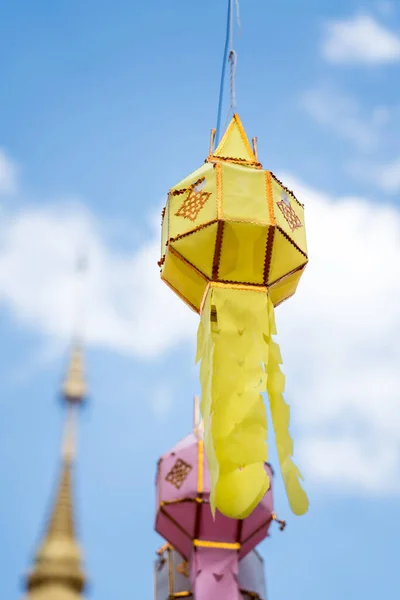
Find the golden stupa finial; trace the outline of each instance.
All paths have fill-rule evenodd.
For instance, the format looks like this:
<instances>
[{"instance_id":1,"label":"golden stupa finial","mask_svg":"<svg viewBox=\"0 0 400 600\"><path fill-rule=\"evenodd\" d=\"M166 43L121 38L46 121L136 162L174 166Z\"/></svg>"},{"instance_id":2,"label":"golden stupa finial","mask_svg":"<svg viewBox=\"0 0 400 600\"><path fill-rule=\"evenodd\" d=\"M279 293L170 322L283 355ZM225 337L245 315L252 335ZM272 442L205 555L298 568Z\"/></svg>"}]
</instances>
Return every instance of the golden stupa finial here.
<instances>
[{"instance_id":1,"label":"golden stupa finial","mask_svg":"<svg viewBox=\"0 0 400 600\"><path fill-rule=\"evenodd\" d=\"M83 352L81 336L76 335L76 340L73 345L65 379L62 389L62 394L66 410L61 460L61 473L55 496L53 506L42 542L36 554L34 566L27 579L27 593L26 600L56 600L61 597L65 600L81 600L86 580L81 563L81 554L75 532L73 502L73 469L76 452L76 436L77 412L84 400L86 393L86 386L84 377ZM77 267L77 272L82 273L82 260ZM78 306L78 310L82 311L82 306Z\"/></svg>"},{"instance_id":2,"label":"golden stupa finial","mask_svg":"<svg viewBox=\"0 0 400 600\"><path fill-rule=\"evenodd\" d=\"M84 379L84 371L82 347L81 343L77 342L73 345L66 377L62 388L63 396L68 403L75 404L80 404L83 400L86 394L86 387Z\"/></svg>"},{"instance_id":3,"label":"golden stupa finial","mask_svg":"<svg viewBox=\"0 0 400 600\"><path fill-rule=\"evenodd\" d=\"M72 462L74 458L76 450L76 415L77 409L83 402L86 395L86 386L84 376L83 351L81 343L75 343L72 348L67 374L62 389L63 398L66 404L66 415L62 455L64 461Z\"/></svg>"}]
</instances>

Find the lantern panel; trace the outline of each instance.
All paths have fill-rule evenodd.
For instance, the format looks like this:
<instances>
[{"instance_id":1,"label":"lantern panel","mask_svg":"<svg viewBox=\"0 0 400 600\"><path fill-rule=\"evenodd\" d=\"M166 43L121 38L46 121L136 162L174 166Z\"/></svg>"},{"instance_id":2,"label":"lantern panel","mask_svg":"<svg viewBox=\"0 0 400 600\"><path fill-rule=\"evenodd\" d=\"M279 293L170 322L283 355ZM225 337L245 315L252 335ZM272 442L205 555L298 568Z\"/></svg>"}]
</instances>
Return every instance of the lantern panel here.
<instances>
[{"instance_id":1,"label":"lantern panel","mask_svg":"<svg viewBox=\"0 0 400 600\"><path fill-rule=\"evenodd\" d=\"M218 279L224 281L229 281L248 284L257 284L262 285L264 280L264 268L268 231L268 227L261 225L256 225L251 223L235 222L225 222L224 225L218 271Z\"/></svg>"},{"instance_id":2,"label":"lantern panel","mask_svg":"<svg viewBox=\"0 0 400 600\"><path fill-rule=\"evenodd\" d=\"M169 238L173 239L181 235L197 229L198 227L217 219L217 214L216 173L212 165L206 164L170 190L168 199L169 211Z\"/></svg>"},{"instance_id":3,"label":"lantern panel","mask_svg":"<svg viewBox=\"0 0 400 600\"><path fill-rule=\"evenodd\" d=\"M285 300L293 296L297 288L300 279L304 271L305 266L304 268L297 271L285 277L279 281L269 288L269 292L271 299L272 303L277 306Z\"/></svg>"},{"instance_id":4,"label":"lantern panel","mask_svg":"<svg viewBox=\"0 0 400 600\"><path fill-rule=\"evenodd\" d=\"M185 498L195 498L197 494L197 462L198 460L196 444L190 444L178 453L174 451L164 456L161 461L157 481L157 486L160 491L160 500L165 503L170 502L175 502L180 499Z\"/></svg>"},{"instance_id":5,"label":"lantern panel","mask_svg":"<svg viewBox=\"0 0 400 600\"><path fill-rule=\"evenodd\" d=\"M306 232L304 222L304 208L297 200L292 193L281 185L271 173L271 184L273 203L274 214L277 226L281 228L299 248L303 252L307 254Z\"/></svg>"},{"instance_id":6,"label":"lantern panel","mask_svg":"<svg viewBox=\"0 0 400 600\"><path fill-rule=\"evenodd\" d=\"M197 268L208 279L212 278L215 249L217 237L218 223L216 222L203 226L192 233L185 235L170 242L170 246L184 258L188 262Z\"/></svg>"},{"instance_id":7,"label":"lantern panel","mask_svg":"<svg viewBox=\"0 0 400 600\"><path fill-rule=\"evenodd\" d=\"M168 556L168 550L165 550L156 560L154 566L154 590L155 600L168 600L169 596L169 591L170 587L169 583L170 579L170 570Z\"/></svg>"},{"instance_id":8,"label":"lantern panel","mask_svg":"<svg viewBox=\"0 0 400 600\"><path fill-rule=\"evenodd\" d=\"M182 258L170 248L165 256L165 260L162 266L161 275L162 278L194 311L199 312L203 296L207 286L208 281L206 277Z\"/></svg>"},{"instance_id":9,"label":"lantern panel","mask_svg":"<svg viewBox=\"0 0 400 600\"><path fill-rule=\"evenodd\" d=\"M266 172L245 167L226 164L227 165L217 165L217 169L221 170L221 177L217 177L218 185L222 187L220 192L222 200L221 205L224 220L243 221L269 225L273 223L273 209L268 200L266 176Z\"/></svg>"},{"instance_id":10,"label":"lantern panel","mask_svg":"<svg viewBox=\"0 0 400 600\"><path fill-rule=\"evenodd\" d=\"M264 563L262 558L256 550L254 550L247 554L239 563L239 583L241 590L247 590L249 593L243 592L243 598L259 598L259 600L266 600L266 590L264 568Z\"/></svg>"},{"instance_id":11,"label":"lantern panel","mask_svg":"<svg viewBox=\"0 0 400 600\"><path fill-rule=\"evenodd\" d=\"M189 578L189 565L182 555L169 545L162 551L155 563L155 600L168 600L175 597L192 597L191 590L191 586Z\"/></svg>"},{"instance_id":12,"label":"lantern panel","mask_svg":"<svg viewBox=\"0 0 400 600\"><path fill-rule=\"evenodd\" d=\"M281 278L286 276L301 267L307 263L307 259L293 243L288 238L280 229L275 229L269 268L268 275L268 285L272 284Z\"/></svg>"},{"instance_id":13,"label":"lantern panel","mask_svg":"<svg viewBox=\"0 0 400 600\"><path fill-rule=\"evenodd\" d=\"M206 502L201 505L200 510L199 531L198 533L199 539L208 540L214 542L235 543L239 541L238 536L238 521L227 518L218 511L216 511L215 518L213 518L209 503Z\"/></svg>"}]
</instances>

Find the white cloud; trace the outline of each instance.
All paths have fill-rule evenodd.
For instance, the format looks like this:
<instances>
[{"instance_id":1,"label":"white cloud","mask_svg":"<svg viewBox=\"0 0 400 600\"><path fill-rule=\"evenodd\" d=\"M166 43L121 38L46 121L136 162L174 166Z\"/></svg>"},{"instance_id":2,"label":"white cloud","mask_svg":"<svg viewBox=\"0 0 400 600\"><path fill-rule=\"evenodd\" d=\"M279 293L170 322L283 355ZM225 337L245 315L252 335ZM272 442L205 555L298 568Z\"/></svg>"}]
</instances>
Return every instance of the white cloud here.
<instances>
[{"instance_id":1,"label":"white cloud","mask_svg":"<svg viewBox=\"0 0 400 600\"><path fill-rule=\"evenodd\" d=\"M400 61L400 37L367 15L357 15L349 19L333 21L326 25L322 49L323 58L332 63L352 65L356 64L375 65Z\"/></svg>"},{"instance_id":2,"label":"white cloud","mask_svg":"<svg viewBox=\"0 0 400 600\"><path fill-rule=\"evenodd\" d=\"M20 321L41 332L64 339L69 339L73 328L76 287L75 263L77 250L81 248L83 239L90 258L90 267L85 285L86 289L85 333L89 343L115 350L146 357L155 356L176 343L194 338L197 317L160 281L157 264L159 249L158 230L153 232L150 241L132 254L114 252L107 248L95 219L80 205L71 205L62 207L33 208L22 211L3 221L0 242L0 303L11 309Z\"/></svg>"},{"instance_id":3,"label":"white cloud","mask_svg":"<svg viewBox=\"0 0 400 600\"><path fill-rule=\"evenodd\" d=\"M400 280L398 262L400 251L400 213L394 207L369 203L361 198L331 199L289 178L283 178L305 203L310 261L296 296L277 309L278 327L288 384L288 396L295 418L298 460L309 479L325 485L329 483L341 488L389 493L394 491L400 470L400 343Z\"/></svg>"},{"instance_id":4,"label":"white cloud","mask_svg":"<svg viewBox=\"0 0 400 600\"><path fill-rule=\"evenodd\" d=\"M368 184L386 194L394 195L400 193L400 156L394 160L390 161L385 164L380 164L375 161L354 161L347 164L347 171L350 175L358 180Z\"/></svg>"},{"instance_id":5,"label":"white cloud","mask_svg":"<svg viewBox=\"0 0 400 600\"><path fill-rule=\"evenodd\" d=\"M386 107L376 107L370 114L366 114L354 98L329 85L322 85L304 93L301 98L301 106L318 124L328 129L337 136L354 144L360 152L369 152L376 149L392 118L392 112Z\"/></svg>"},{"instance_id":6,"label":"white cloud","mask_svg":"<svg viewBox=\"0 0 400 600\"><path fill-rule=\"evenodd\" d=\"M17 170L15 165L11 159L8 156L5 151L0 148L0 195L5 194L10 194L16 192L17 178Z\"/></svg>"},{"instance_id":7,"label":"white cloud","mask_svg":"<svg viewBox=\"0 0 400 600\"><path fill-rule=\"evenodd\" d=\"M299 447L299 458L301 462L307 465L309 475L320 483L328 487L330 492L334 488L341 490L345 487L351 493L357 493L361 490L374 495L400 492L400 483L397 474L399 470L399 447L397 443L392 444L388 443L375 445L353 437L340 437L330 438L317 436L305 440Z\"/></svg>"},{"instance_id":8,"label":"white cloud","mask_svg":"<svg viewBox=\"0 0 400 600\"><path fill-rule=\"evenodd\" d=\"M379 167L372 170L373 179L379 188L386 192L392 193L396 193L400 192L400 158L397 159L385 165Z\"/></svg>"},{"instance_id":9,"label":"white cloud","mask_svg":"<svg viewBox=\"0 0 400 600\"><path fill-rule=\"evenodd\" d=\"M393 493L399 472L400 436L399 390L400 386L400 281L398 263L400 252L400 213L390 206L371 204L361 198L332 199L288 177L282 178L305 203L310 261L296 295L277 309L277 323L287 379L287 397L292 407L296 460L310 483L369 493ZM159 217L149 233L149 241L131 253L117 252L107 245L98 222L80 205L26 208L4 222L0 237L0 304L8 308L19 322L44 334L50 339L68 339L71 333L74 289L74 265L76 250L84 239L89 250L91 264L87 284L87 336L89 343L123 353L152 357L183 341L194 341L198 318L160 281L156 263L159 250ZM163 390L156 393L153 409L161 415L168 407L171 396Z\"/></svg>"}]
</instances>

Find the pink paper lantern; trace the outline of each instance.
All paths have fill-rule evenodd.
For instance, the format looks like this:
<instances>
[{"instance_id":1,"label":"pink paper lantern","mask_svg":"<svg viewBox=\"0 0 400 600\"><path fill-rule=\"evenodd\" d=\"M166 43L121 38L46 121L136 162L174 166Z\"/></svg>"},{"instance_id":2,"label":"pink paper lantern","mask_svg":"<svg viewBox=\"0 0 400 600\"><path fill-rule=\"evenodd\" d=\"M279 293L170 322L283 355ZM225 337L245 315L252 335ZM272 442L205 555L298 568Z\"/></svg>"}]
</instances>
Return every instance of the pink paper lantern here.
<instances>
[{"instance_id":1,"label":"pink paper lantern","mask_svg":"<svg viewBox=\"0 0 400 600\"><path fill-rule=\"evenodd\" d=\"M239 600L238 571L238 561L244 557L267 536L273 516L272 471L269 465L265 463L265 469L270 478L271 486L263 499L251 514L245 520L236 520L226 517L217 511L214 520L212 516L209 502L210 484L201 429L196 427L195 431L182 440L159 460L158 465L156 483L157 496L156 503L156 531L181 554L190 565L190 579L195 598L211 600L225 598L232 600Z\"/></svg>"}]
</instances>

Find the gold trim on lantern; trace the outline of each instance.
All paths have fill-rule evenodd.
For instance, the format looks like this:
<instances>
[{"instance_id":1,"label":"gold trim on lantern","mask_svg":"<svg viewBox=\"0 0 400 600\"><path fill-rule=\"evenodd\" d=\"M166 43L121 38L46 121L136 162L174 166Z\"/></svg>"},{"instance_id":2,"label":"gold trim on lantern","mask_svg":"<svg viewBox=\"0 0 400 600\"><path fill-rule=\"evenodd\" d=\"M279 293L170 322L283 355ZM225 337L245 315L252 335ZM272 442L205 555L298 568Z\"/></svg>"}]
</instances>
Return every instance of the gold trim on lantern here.
<instances>
[{"instance_id":1,"label":"gold trim on lantern","mask_svg":"<svg viewBox=\"0 0 400 600\"><path fill-rule=\"evenodd\" d=\"M267 286L269 277L271 265L271 261L275 236L275 227L271 225L268 229L267 240L265 251L264 263L263 278L263 282Z\"/></svg>"},{"instance_id":2,"label":"gold trim on lantern","mask_svg":"<svg viewBox=\"0 0 400 600\"><path fill-rule=\"evenodd\" d=\"M276 229L285 237L287 241L293 245L307 260L308 258L308 256L305 251L302 250L286 232L279 226L277 226Z\"/></svg>"},{"instance_id":3,"label":"gold trim on lantern","mask_svg":"<svg viewBox=\"0 0 400 600\"><path fill-rule=\"evenodd\" d=\"M272 177L285 191L285 192L289 193L298 204L303 208L304 208L304 204L303 204L298 200L293 191L288 188L270 171L270 173Z\"/></svg>"},{"instance_id":4,"label":"gold trim on lantern","mask_svg":"<svg viewBox=\"0 0 400 600\"><path fill-rule=\"evenodd\" d=\"M184 233L178 235L174 237L169 238L168 243L169 244L174 243L172 242L178 241L188 236L213 224L218 222L218 218L214 219L212 219L212 220L197 226L194 228Z\"/></svg>"},{"instance_id":5,"label":"gold trim on lantern","mask_svg":"<svg viewBox=\"0 0 400 600\"><path fill-rule=\"evenodd\" d=\"M197 497L183 497L178 499L161 501L158 506L159 509L173 505L186 502L197 503L201 504L202 503L209 503L209 501L205 499Z\"/></svg>"},{"instance_id":6,"label":"gold trim on lantern","mask_svg":"<svg viewBox=\"0 0 400 600\"><path fill-rule=\"evenodd\" d=\"M212 279L217 281L218 277L219 267L221 254L223 234L224 230L224 220L218 221L216 241L215 244L215 249L213 262L212 273Z\"/></svg>"},{"instance_id":7,"label":"gold trim on lantern","mask_svg":"<svg viewBox=\"0 0 400 600\"><path fill-rule=\"evenodd\" d=\"M278 284L282 282L289 277L294 274L302 270L307 266L308 260L306 262L301 265L302 266L297 267L290 272L270 283L269 288L271 289Z\"/></svg>"},{"instance_id":8,"label":"gold trim on lantern","mask_svg":"<svg viewBox=\"0 0 400 600\"><path fill-rule=\"evenodd\" d=\"M268 293L268 287L263 284L248 284L232 282L224 281L212 281L208 283L206 288L200 305L199 314L201 314L203 310L206 298L210 287L221 288L227 288L239 290L250 291L256 291L264 293Z\"/></svg>"},{"instance_id":9,"label":"gold trim on lantern","mask_svg":"<svg viewBox=\"0 0 400 600\"><path fill-rule=\"evenodd\" d=\"M216 167L216 184L217 206L217 218L218 220L223 219L223 215L222 194L222 165L220 164L216 164L215 169Z\"/></svg>"},{"instance_id":10,"label":"gold trim on lantern","mask_svg":"<svg viewBox=\"0 0 400 600\"><path fill-rule=\"evenodd\" d=\"M177 499L161 501L159 505L160 508L164 506L174 505L177 504L185 502L196 502L198 498L185 497Z\"/></svg>"},{"instance_id":11,"label":"gold trim on lantern","mask_svg":"<svg viewBox=\"0 0 400 600\"><path fill-rule=\"evenodd\" d=\"M222 288L228 288L244 290L251 291L257 291L265 293L269 292L268 291L268 287L262 284L247 284L238 282L222 281L217 282L209 282L209 287Z\"/></svg>"},{"instance_id":12,"label":"gold trim on lantern","mask_svg":"<svg viewBox=\"0 0 400 600\"><path fill-rule=\"evenodd\" d=\"M168 195L175 196L181 195L192 190L198 185L206 180L206 176L202 176L194 182L187 187L185 188L177 189L173 189L169 190Z\"/></svg>"},{"instance_id":13,"label":"gold trim on lantern","mask_svg":"<svg viewBox=\"0 0 400 600\"><path fill-rule=\"evenodd\" d=\"M195 547L210 548L222 549L231 550L240 550L242 544L238 543L235 543L215 542L195 539L194 538L193 543Z\"/></svg>"},{"instance_id":14,"label":"gold trim on lantern","mask_svg":"<svg viewBox=\"0 0 400 600\"><path fill-rule=\"evenodd\" d=\"M172 548L172 547L169 543L165 543L164 545L159 548L156 552L156 554L160 556L167 550Z\"/></svg>"},{"instance_id":15,"label":"gold trim on lantern","mask_svg":"<svg viewBox=\"0 0 400 600\"><path fill-rule=\"evenodd\" d=\"M272 183L272 173L269 171L265 171L266 181L266 192L268 204L269 214L270 221L271 225L276 225L276 222L274 210L273 196Z\"/></svg>"},{"instance_id":16,"label":"gold trim on lantern","mask_svg":"<svg viewBox=\"0 0 400 600\"><path fill-rule=\"evenodd\" d=\"M178 252L171 246L169 248L170 253L180 260L184 262L200 276L203 280L208 282L209 281L207 277L198 269L191 263L186 259L182 257L182 255Z\"/></svg>"},{"instance_id":17,"label":"gold trim on lantern","mask_svg":"<svg viewBox=\"0 0 400 600\"><path fill-rule=\"evenodd\" d=\"M213 155L209 155L206 160L206 162L213 163L223 162L230 163L241 166L251 167L255 169L262 170L262 164L258 162L252 161L246 159L229 157L219 156Z\"/></svg>"}]
</instances>

